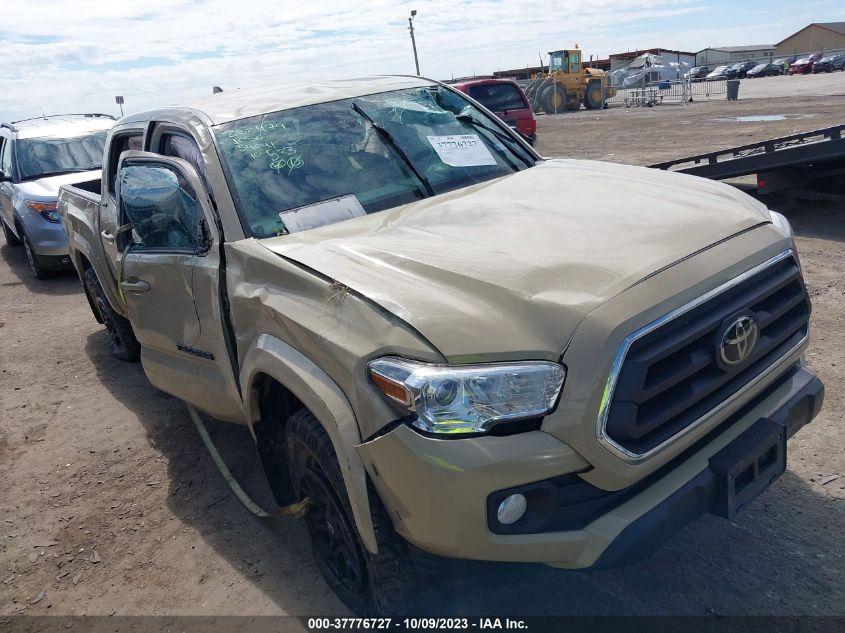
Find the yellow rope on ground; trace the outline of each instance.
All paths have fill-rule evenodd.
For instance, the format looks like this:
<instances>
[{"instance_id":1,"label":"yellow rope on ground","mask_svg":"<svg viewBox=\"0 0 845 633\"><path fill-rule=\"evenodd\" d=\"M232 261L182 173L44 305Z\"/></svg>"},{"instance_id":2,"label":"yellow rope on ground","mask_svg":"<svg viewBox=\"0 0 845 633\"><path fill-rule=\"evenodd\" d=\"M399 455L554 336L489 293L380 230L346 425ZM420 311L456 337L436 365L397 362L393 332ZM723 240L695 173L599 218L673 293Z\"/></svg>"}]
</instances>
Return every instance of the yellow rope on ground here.
<instances>
[{"instance_id":1,"label":"yellow rope on ground","mask_svg":"<svg viewBox=\"0 0 845 633\"><path fill-rule=\"evenodd\" d=\"M205 426L195 409L186 403L189 414L196 427L201 438L220 472L231 489L244 506L255 515L263 518L276 517L287 517L298 518L303 516L311 504L310 498L307 497L300 502L281 507L273 512L266 511L252 500L238 483L224 462L211 439Z\"/></svg>"}]
</instances>

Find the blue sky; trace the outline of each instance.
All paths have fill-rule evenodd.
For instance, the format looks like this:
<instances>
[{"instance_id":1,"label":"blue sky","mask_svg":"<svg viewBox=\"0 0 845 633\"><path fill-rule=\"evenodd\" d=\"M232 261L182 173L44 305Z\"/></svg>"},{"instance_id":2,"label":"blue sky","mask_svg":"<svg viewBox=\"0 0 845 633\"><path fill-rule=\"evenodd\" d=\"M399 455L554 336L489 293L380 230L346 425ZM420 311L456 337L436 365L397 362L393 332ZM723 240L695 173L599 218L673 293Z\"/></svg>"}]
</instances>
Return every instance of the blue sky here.
<instances>
[{"instance_id":1,"label":"blue sky","mask_svg":"<svg viewBox=\"0 0 845 633\"><path fill-rule=\"evenodd\" d=\"M605 57L610 53L640 48L659 47L696 51L707 46L775 43L811 22L845 21L845 3L840 0L810 0L801 4L786 0L434 0L409 2L402 0L322 0L316 3L262 0L5 0L0 38L5 60L0 68L0 119L65 111L101 111L119 113L113 95L123 94L128 112L196 99L208 95L215 84L228 89L312 78L414 72L406 19L412 8L419 11L415 22L422 74L438 79L537 64L538 53L579 44L587 55Z\"/></svg>"}]
</instances>

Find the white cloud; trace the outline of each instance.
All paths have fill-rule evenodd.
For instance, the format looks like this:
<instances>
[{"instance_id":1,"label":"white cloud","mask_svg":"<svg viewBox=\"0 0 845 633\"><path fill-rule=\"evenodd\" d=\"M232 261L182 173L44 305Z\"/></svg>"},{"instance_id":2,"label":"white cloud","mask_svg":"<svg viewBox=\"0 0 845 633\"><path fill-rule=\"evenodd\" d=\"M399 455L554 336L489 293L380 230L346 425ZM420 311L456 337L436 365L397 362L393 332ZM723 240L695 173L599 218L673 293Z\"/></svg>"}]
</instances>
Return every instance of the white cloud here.
<instances>
[{"instance_id":1,"label":"white cloud","mask_svg":"<svg viewBox=\"0 0 845 633\"><path fill-rule=\"evenodd\" d=\"M579 43L586 53L605 56L611 52L649 46L700 48L719 36L719 31L707 37L699 18L726 10L705 0L503 0L437 0L406 2L398 0L297 2L261 0L107 0L5 0L0 35L3 57L0 73L0 118L37 115L41 106L46 111L115 111L114 94L125 95L127 112L203 97L217 84L227 89L314 78L414 72L406 21L411 8L417 9L417 41L423 75L442 78L537 64L538 53ZM767 24L775 14L780 25L737 27L736 36L750 41L718 43L757 43L756 33L773 41L788 34L789 10L768 12ZM795 30L808 21L796 9ZM826 18L839 11L832 0Z\"/></svg>"}]
</instances>

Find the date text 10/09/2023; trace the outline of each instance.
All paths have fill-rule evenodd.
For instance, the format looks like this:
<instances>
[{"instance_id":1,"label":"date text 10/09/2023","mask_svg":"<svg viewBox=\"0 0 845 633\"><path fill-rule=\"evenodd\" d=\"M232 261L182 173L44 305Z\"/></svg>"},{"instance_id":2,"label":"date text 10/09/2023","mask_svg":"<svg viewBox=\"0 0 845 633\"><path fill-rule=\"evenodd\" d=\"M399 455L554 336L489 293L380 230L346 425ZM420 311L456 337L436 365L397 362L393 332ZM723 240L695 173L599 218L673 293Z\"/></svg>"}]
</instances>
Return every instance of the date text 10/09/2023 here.
<instances>
[{"instance_id":1,"label":"date text 10/09/2023","mask_svg":"<svg viewBox=\"0 0 845 633\"><path fill-rule=\"evenodd\" d=\"M432 617L410 618L365 618L344 617L340 618L308 618L306 628L310 631L333 630L348 630L352 631L369 630L500 630L519 630L524 631L528 629L528 625L525 620L518 619L494 617L490 618L481 617L477 618L438 618Z\"/></svg>"}]
</instances>

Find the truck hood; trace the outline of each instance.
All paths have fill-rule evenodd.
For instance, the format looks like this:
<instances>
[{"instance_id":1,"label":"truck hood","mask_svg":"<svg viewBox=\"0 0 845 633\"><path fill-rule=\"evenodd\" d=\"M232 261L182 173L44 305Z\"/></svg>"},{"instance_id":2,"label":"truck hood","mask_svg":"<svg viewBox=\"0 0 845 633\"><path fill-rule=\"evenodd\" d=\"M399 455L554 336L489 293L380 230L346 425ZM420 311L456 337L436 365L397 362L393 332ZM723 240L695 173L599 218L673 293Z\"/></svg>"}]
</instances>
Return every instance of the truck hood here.
<instances>
[{"instance_id":1,"label":"truck hood","mask_svg":"<svg viewBox=\"0 0 845 633\"><path fill-rule=\"evenodd\" d=\"M92 180L100 176L102 170L92 170L94 171L78 172L46 177L35 180L23 182L15 186L23 198L39 200L58 199L59 186Z\"/></svg>"},{"instance_id":2,"label":"truck hood","mask_svg":"<svg viewBox=\"0 0 845 633\"><path fill-rule=\"evenodd\" d=\"M452 363L514 358L557 358L582 319L594 308L648 276L696 252L770 219L764 206L730 186L691 176L617 164L575 160L548 160L535 167L504 177L386 211L295 234L260 240L266 248L326 276L377 303L415 328Z\"/></svg>"}]
</instances>

